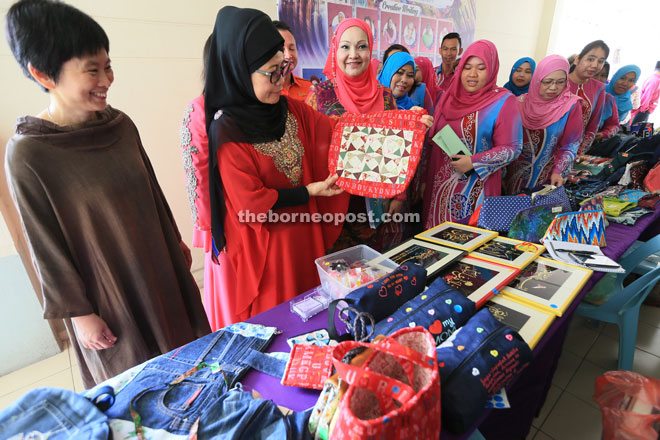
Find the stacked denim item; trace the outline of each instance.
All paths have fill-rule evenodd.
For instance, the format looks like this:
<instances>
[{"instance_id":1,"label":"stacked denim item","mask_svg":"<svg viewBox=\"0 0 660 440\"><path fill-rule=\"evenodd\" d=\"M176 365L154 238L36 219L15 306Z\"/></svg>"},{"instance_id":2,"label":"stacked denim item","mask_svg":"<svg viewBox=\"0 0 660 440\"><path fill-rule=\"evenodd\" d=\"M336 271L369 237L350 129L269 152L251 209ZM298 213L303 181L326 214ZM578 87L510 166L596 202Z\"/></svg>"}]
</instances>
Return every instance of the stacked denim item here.
<instances>
[{"instance_id":1,"label":"stacked denim item","mask_svg":"<svg viewBox=\"0 0 660 440\"><path fill-rule=\"evenodd\" d=\"M82 396L71 391L52 388L39 388L29 392L0 413L0 439L70 439L81 438L97 440L107 439L109 435L108 417L96 408L94 404Z\"/></svg>"},{"instance_id":2,"label":"stacked denim item","mask_svg":"<svg viewBox=\"0 0 660 440\"><path fill-rule=\"evenodd\" d=\"M59 409L64 412L73 412L77 405L87 405L83 413L88 415L65 423L52 417L42 422L38 420L43 414L34 411L30 404L10 407L0 414L0 438L7 438L13 435L27 434L36 429L41 433L62 432L61 438L77 438L79 434L62 429L63 424L76 424L83 438L107 438L110 430L115 438L136 438L183 439L196 434L199 439L224 438L276 439L307 438L306 426L309 413L295 413L284 417L272 401L253 399L250 393L243 391L239 381L251 367L244 361L254 353L263 352L275 334L276 328L244 323L238 323L220 330L145 363L141 368L133 369L130 381L115 381L115 402L104 412L100 412L92 403L77 394L76 405L63 404ZM98 387L87 392L87 396L93 397ZM15 422L18 418L24 421L19 427ZM63 390L45 389L54 392Z\"/></svg>"}]
</instances>

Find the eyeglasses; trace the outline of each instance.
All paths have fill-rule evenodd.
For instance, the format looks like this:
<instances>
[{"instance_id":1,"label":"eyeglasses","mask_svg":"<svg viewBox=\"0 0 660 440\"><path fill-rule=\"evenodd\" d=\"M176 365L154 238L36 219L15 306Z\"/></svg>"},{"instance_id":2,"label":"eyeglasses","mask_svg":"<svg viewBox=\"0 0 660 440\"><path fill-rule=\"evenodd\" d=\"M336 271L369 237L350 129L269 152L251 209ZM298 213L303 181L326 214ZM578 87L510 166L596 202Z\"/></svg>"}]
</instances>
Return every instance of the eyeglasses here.
<instances>
[{"instance_id":1,"label":"eyeglasses","mask_svg":"<svg viewBox=\"0 0 660 440\"><path fill-rule=\"evenodd\" d=\"M268 72L256 69L255 72L265 75L270 77L270 82L273 84L277 83L281 78L286 76L292 71L292 66L290 62L285 62L281 67L273 72Z\"/></svg>"},{"instance_id":2,"label":"eyeglasses","mask_svg":"<svg viewBox=\"0 0 660 440\"><path fill-rule=\"evenodd\" d=\"M559 87L564 86L567 82L567 80L565 79L554 80L550 79L545 79L541 81L541 84L547 87L548 86L555 85Z\"/></svg>"}]
</instances>

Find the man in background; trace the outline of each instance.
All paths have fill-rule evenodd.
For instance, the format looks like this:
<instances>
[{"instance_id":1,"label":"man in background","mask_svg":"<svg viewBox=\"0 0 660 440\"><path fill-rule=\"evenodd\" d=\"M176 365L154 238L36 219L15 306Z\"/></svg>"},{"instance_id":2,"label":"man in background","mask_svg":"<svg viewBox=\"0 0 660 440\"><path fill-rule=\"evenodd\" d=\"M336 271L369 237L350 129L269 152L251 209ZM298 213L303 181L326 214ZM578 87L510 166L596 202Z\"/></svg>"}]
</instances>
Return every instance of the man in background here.
<instances>
[{"instance_id":1,"label":"man in background","mask_svg":"<svg viewBox=\"0 0 660 440\"><path fill-rule=\"evenodd\" d=\"M291 64L291 71L284 79L284 83L282 95L302 101L306 98L312 85L310 81L293 75L293 70L296 66L298 61L298 56L295 38L289 25L281 21L275 20L272 22L278 30L280 34L284 39L284 60Z\"/></svg>"},{"instance_id":2,"label":"man in background","mask_svg":"<svg viewBox=\"0 0 660 440\"><path fill-rule=\"evenodd\" d=\"M462 54L463 50L461 46L461 38L459 34L455 32L452 32L445 35L442 40L439 52L442 58L442 64L436 68L437 76L436 85L443 90L447 90L453 77L455 69L458 63L458 57Z\"/></svg>"}]
</instances>

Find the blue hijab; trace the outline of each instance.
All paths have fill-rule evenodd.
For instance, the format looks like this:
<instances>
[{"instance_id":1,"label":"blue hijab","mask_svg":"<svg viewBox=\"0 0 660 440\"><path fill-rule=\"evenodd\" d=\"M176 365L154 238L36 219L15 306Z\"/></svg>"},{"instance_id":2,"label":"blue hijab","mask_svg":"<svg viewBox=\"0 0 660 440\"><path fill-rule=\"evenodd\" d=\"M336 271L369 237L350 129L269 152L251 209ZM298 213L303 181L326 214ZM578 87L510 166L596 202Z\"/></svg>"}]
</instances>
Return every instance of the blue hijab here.
<instances>
[{"instance_id":1,"label":"blue hijab","mask_svg":"<svg viewBox=\"0 0 660 440\"><path fill-rule=\"evenodd\" d=\"M623 121L632 109L631 90L619 95L614 92L614 85L621 77L630 72L634 72L636 76L635 82L640 79L641 71L639 67L635 65L627 65L618 69L609 82L606 87L606 92L614 96L617 106L619 118L619 121Z\"/></svg>"},{"instance_id":2,"label":"blue hijab","mask_svg":"<svg viewBox=\"0 0 660 440\"><path fill-rule=\"evenodd\" d=\"M515 96L519 96L523 94L528 93L529 85L531 82L531 78L529 83L523 87L519 87L514 84L512 77L515 72L522 64L526 62L530 64L533 76L533 74L536 68L536 62L531 58L527 57L523 57L514 63L509 76L509 80L503 87L507 89L512 92Z\"/></svg>"},{"instance_id":3,"label":"blue hijab","mask_svg":"<svg viewBox=\"0 0 660 440\"><path fill-rule=\"evenodd\" d=\"M415 72L415 63L413 58L409 53L403 52L396 52L388 57L385 62L382 69L377 78L382 85L389 88L391 84L391 80L394 74L402 67L407 64L413 65L413 75ZM414 101L406 93L405 95L396 99L398 109L409 109L415 105Z\"/></svg>"},{"instance_id":4,"label":"blue hijab","mask_svg":"<svg viewBox=\"0 0 660 440\"><path fill-rule=\"evenodd\" d=\"M415 87L413 92L409 94L414 106L424 107L426 95L426 84L422 83L417 83ZM432 110L429 110L429 114L433 114Z\"/></svg>"}]
</instances>

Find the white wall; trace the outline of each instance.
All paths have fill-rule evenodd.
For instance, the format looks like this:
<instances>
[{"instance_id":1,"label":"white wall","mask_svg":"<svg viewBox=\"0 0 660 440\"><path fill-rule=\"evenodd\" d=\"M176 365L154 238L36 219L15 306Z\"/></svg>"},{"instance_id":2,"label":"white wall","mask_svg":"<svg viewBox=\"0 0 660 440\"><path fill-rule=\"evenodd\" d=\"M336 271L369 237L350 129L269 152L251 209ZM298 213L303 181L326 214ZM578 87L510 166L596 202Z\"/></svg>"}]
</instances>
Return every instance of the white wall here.
<instances>
[{"instance_id":1,"label":"white wall","mask_svg":"<svg viewBox=\"0 0 660 440\"><path fill-rule=\"evenodd\" d=\"M526 56L534 58L537 62L546 56L547 42L554 13L555 0L477 0L475 40L487 39L493 42L499 51L500 67L497 84L501 86L507 83L511 67L516 60Z\"/></svg>"}]
</instances>

